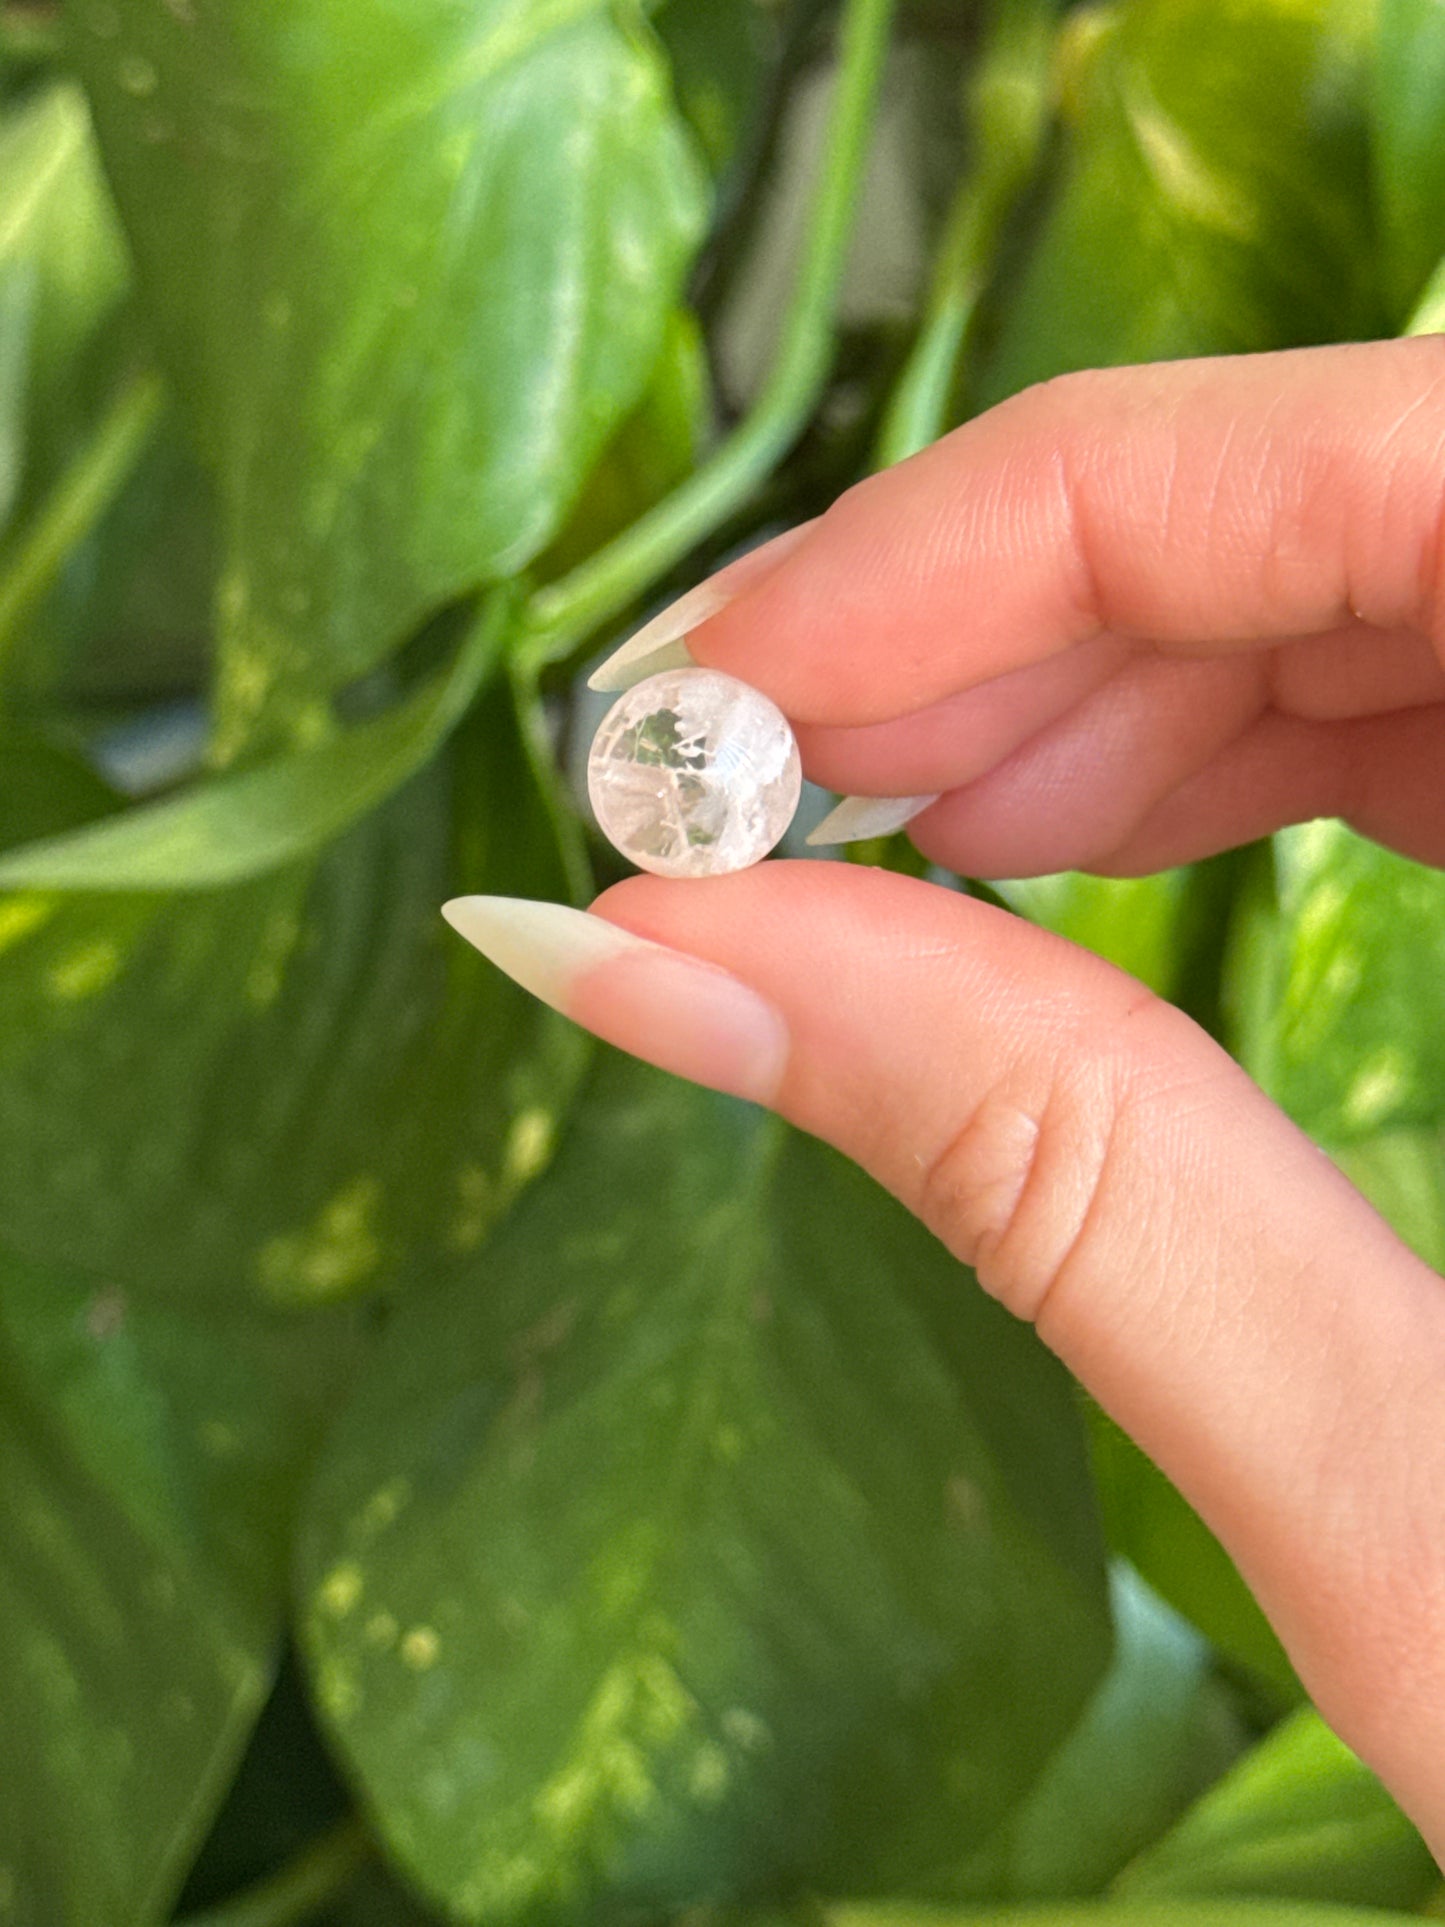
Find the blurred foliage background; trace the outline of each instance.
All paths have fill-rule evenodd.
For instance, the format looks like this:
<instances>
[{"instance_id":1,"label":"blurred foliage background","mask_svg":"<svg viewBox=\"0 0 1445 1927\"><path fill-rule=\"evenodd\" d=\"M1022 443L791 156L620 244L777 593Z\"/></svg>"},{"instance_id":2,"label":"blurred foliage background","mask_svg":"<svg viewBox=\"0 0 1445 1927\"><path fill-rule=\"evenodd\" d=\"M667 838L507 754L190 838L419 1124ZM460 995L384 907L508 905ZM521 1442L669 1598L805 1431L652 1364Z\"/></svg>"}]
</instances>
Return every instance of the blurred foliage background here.
<instances>
[{"instance_id":1,"label":"blurred foliage background","mask_svg":"<svg viewBox=\"0 0 1445 1927\"><path fill-rule=\"evenodd\" d=\"M593 717L577 671L671 591L1016 388L1070 367L1431 330L1445 317L1445 4L1440 0L896 0L72 0L62 9L2 0L0 58L0 1922L9 1927L243 1927L787 1920L859 1927L1071 1922L1344 1927L1445 1910L1438 1870L1390 1799L1317 1719L1229 1559L1163 1478L893 1202L829 1152L760 1115L594 1049L449 937L436 907L463 889L576 899L617 872L573 798ZM1118 960L1213 1029L1433 1264L1445 1262L1445 880L1322 822L1196 869L1125 884L1069 875L998 886L1008 906ZM916 866L901 839L864 856Z\"/></svg>"}]
</instances>

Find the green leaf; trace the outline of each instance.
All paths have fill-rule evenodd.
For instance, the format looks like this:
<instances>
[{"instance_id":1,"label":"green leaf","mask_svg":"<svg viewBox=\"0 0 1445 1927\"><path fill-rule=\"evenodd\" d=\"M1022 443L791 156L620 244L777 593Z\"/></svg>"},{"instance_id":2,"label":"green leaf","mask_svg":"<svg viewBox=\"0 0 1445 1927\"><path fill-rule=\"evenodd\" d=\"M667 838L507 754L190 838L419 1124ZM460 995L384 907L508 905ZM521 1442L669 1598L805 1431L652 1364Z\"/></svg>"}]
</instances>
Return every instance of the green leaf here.
<instances>
[{"instance_id":1,"label":"green leaf","mask_svg":"<svg viewBox=\"0 0 1445 1927\"><path fill-rule=\"evenodd\" d=\"M271 1673L283 1591L285 1524L300 1462L311 1441L319 1404L351 1355L348 1325L147 1302L110 1275L31 1264L0 1248L0 1752L0 1919L21 1923L97 1921L121 1927L162 1919L221 1796Z\"/></svg>"},{"instance_id":2,"label":"green leaf","mask_svg":"<svg viewBox=\"0 0 1445 1927\"><path fill-rule=\"evenodd\" d=\"M0 1275L0 1744L12 1768L0 1793L0 1920L157 1920L221 1798L272 1666L293 1481L315 1401L350 1363L346 1322L283 1314L404 1281L475 1246L512 1194L542 1166L580 1063L580 1038L454 942L436 906L457 888L565 890L567 878L506 690L499 688L430 771L324 857L230 889L187 895L19 895L0 901L0 1190L6 1200ZM43 807L49 826L105 801L92 779L31 743L3 762L0 831L22 829Z\"/></svg>"},{"instance_id":3,"label":"green leaf","mask_svg":"<svg viewBox=\"0 0 1445 1927\"><path fill-rule=\"evenodd\" d=\"M1113 1664L1079 1721L1025 1800L992 1841L960 1871L935 1889L953 1899L1034 1899L1100 1894L1130 1858L1158 1836L1233 1760L1244 1741L1237 1717L1213 1674L1212 1656L1205 1642L1122 1564L1112 1574L1117 1644Z\"/></svg>"},{"instance_id":4,"label":"green leaf","mask_svg":"<svg viewBox=\"0 0 1445 1927\"><path fill-rule=\"evenodd\" d=\"M0 856L0 889L62 891L203 890L256 877L311 854L392 794L429 760L465 713L483 679L497 668L509 603L500 596L471 628L450 665L385 714L242 772L202 779L179 795L138 805L121 816L31 843Z\"/></svg>"},{"instance_id":5,"label":"green leaf","mask_svg":"<svg viewBox=\"0 0 1445 1927\"><path fill-rule=\"evenodd\" d=\"M732 165L755 145L767 111L773 74L784 50L783 10L767 0L737 0L719 6L718 0L663 0L654 22L673 69L679 102L693 127L714 174L725 179Z\"/></svg>"},{"instance_id":6,"label":"green leaf","mask_svg":"<svg viewBox=\"0 0 1445 1927\"><path fill-rule=\"evenodd\" d=\"M1273 873L1244 900L1230 944L1230 998L1236 1054L1261 1084L1332 1157L1410 1247L1437 1270L1445 1265L1445 874L1386 850L1331 819L1284 830L1273 839Z\"/></svg>"},{"instance_id":7,"label":"green leaf","mask_svg":"<svg viewBox=\"0 0 1445 1927\"><path fill-rule=\"evenodd\" d=\"M1173 1900L1109 1901L1060 1906L993 1909L978 1912L900 1904L858 1905L829 1908L822 1917L828 1927L1399 1927L1415 1917L1381 1910L1234 1899L1222 1904Z\"/></svg>"},{"instance_id":8,"label":"green leaf","mask_svg":"<svg viewBox=\"0 0 1445 1927\"><path fill-rule=\"evenodd\" d=\"M90 822L118 807L119 799L90 767L37 734L10 726L0 730L0 852L31 840Z\"/></svg>"},{"instance_id":9,"label":"green leaf","mask_svg":"<svg viewBox=\"0 0 1445 1927\"><path fill-rule=\"evenodd\" d=\"M410 1878L464 1920L594 1920L808 1883L882 1886L914 1877L996 1826L1076 1715L1104 1660L1107 1624L1076 1417L1067 1383L1029 1332L1010 1321L921 1228L849 1165L767 1117L609 1056L551 1172L521 1204L476 1265L400 1312L330 1442L304 1520L299 1559L304 1635L320 1702L382 1832Z\"/></svg>"},{"instance_id":10,"label":"green leaf","mask_svg":"<svg viewBox=\"0 0 1445 1927\"><path fill-rule=\"evenodd\" d=\"M662 351L642 399L618 431L594 469L562 532L539 562L536 573L544 580L566 573L611 540L680 483L698 464L710 416L710 386L705 345L698 322L689 311L681 310L669 319Z\"/></svg>"},{"instance_id":11,"label":"green leaf","mask_svg":"<svg viewBox=\"0 0 1445 1927\"><path fill-rule=\"evenodd\" d=\"M1376 1779L1310 1708L1304 1708L1274 1730L1162 1840L1140 1856L1115 1884L1121 1896L1261 1894L1405 1908L1417 1906L1435 1887L1439 1873L1422 1840Z\"/></svg>"},{"instance_id":12,"label":"green leaf","mask_svg":"<svg viewBox=\"0 0 1445 1927\"><path fill-rule=\"evenodd\" d=\"M88 397L76 379L76 359L121 302L129 279L126 258L94 149L87 107L78 87L58 82L30 95L0 120L0 532L22 497L32 499L52 481L86 423Z\"/></svg>"},{"instance_id":13,"label":"green leaf","mask_svg":"<svg viewBox=\"0 0 1445 1927\"><path fill-rule=\"evenodd\" d=\"M1445 4L1440 0L1377 0L1372 145L1381 240L1382 273L1391 308L1391 333L1402 326L1445 251Z\"/></svg>"},{"instance_id":14,"label":"green leaf","mask_svg":"<svg viewBox=\"0 0 1445 1927\"><path fill-rule=\"evenodd\" d=\"M93 435L19 529L0 562L0 666L4 665L28 622L54 586L72 550L84 540L124 486L146 446L161 412L162 393L158 376L143 373L124 385L95 427Z\"/></svg>"},{"instance_id":15,"label":"green leaf","mask_svg":"<svg viewBox=\"0 0 1445 1927\"><path fill-rule=\"evenodd\" d=\"M497 689L440 762L326 855L230 888L184 895L27 893L0 900L0 1180L8 1239L32 1258L105 1274L127 1289L178 1297L311 1304L402 1281L479 1240L515 1191L543 1166L581 1064L581 1037L454 941L437 907L459 889L566 895L568 876L504 687Z\"/></svg>"},{"instance_id":16,"label":"green leaf","mask_svg":"<svg viewBox=\"0 0 1445 1927\"><path fill-rule=\"evenodd\" d=\"M1374 284L1361 13L1321 0L1140 0L1075 17L1065 78L1066 143L1057 184L981 375L978 406L1067 369L1366 336L1391 330Z\"/></svg>"},{"instance_id":17,"label":"green leaf","mask_svg":"<svg viewBox=\"0 0 1445 1927\"><path fill-rule=\"evenodd\" d=\"M1445 874L1387 851L1330 819L1286 830L1274 840L1276 895L1246 907L1233 948L1239 1055L1264 1087L1310 1135L1332 1150L1402 1130L1433 1129L1445 1121Z\"/></svg>"},{"instance_id":18,"label":"green leaf","mask_svg":"<svg viewBox=\"0 0 1445 1927\"><path fill-rule=\"evenodd\" d=\"M220 486L228 561L220 605L222 739L236 742L274 697L333 686L366 670L444 600L524 566L555 534L599 452L644 388L704 214L698 166L672 107L655 47L602 0L413 0L287 0L185 10L121 0L110 11L72 5L75 46L169 370L191 405Z\"/></svg>"},{"instance_id":19,"label":"green leaf","mask_svg":"<svg viewBox=\"0 0 1445 1927\"><path fill-rule=\"evenodd\" d=\"M220 1811L189 1873L176 1912L185 1920L258 1883L307 1852L313 1841L329 1836L351 1813L351 1802L309 1708L299 1668L288 1651L252 1731Z\"/></svg>"},{"instance_id":20,"label":"green leaf","mask_svg":"<svg viewBox=\"0 0 1445 1927\"><path fill-rule=\"evenodd\" d=\"M101 173L84 95L66 82L36 93L0 129L0 532L13 508L19 531L0 544L0 646L8 691L33 706L84 685L129 694L155 687L199 686L205 673L215 573L210 504L204 482L168 415L140 459L138 473L88 536L76 539L94 510L86 492L112 493L104 446L125 413L134 370L148 358L124 297L131 277L123 240ZM135 456L116 446L114 466L122 477ZM54 519L42 542L36 524L47 507ZM48 598L31 607L59 572Z\"/></svg>"},{"instance_id":21,"label":"green leaf","mask_svg":"<svg viewBox=\"0 0 1445 1927\"><path fill-rule=\"evenodd\" d=\"M211 613L219 561L214 504L207 476L182 434L173 406L165 408L127 480L82 541L71 546L55 584L17 638L6 676L17 704L42 711L62 701L138 703L204 688L210 670Z\"/></svg>"},{"instance_id":22,"label":"green leaf","mask_svg":"<svg viewBox=\"0 0 1445 1927\"><path fill-rule=\"evenodd\" d=\"M1186 960L1191 890L1195 873L1189 869L1175 869L1140 879L1114 879L1073 872L995 883L992 887L1014 911L1109 960L1167 998L1177 992Z\"/></svg>"},{"instance_id":23,"label":"green leaf","mask_svg":"<svg viewBox=\"0 0 1445 1927\"><path fill-rule=\"evenodd\" d=\"M1418 1256L1437 1271L1445 1272L1445 1124L1384 1132L1331 1150L1335 1162Z\"/></svg>"},{"instance_id":24,"label":"green leaf","mask_svg":"<svg viewBox=\"0 0 1445 1927\"><path fill-rule=\"evenodd\" d=\"M1103 1412L1091 1404L1088 1413L1096 1484L1110 1547L1132 1562L1164 1599L1203 1633L1217 1650L1269 1687L1277 1704L1290 1705L1302 1698L1302 1690L1281 1644L1225 1549L1165 1475Z\"/></svg>"}]
</instances>

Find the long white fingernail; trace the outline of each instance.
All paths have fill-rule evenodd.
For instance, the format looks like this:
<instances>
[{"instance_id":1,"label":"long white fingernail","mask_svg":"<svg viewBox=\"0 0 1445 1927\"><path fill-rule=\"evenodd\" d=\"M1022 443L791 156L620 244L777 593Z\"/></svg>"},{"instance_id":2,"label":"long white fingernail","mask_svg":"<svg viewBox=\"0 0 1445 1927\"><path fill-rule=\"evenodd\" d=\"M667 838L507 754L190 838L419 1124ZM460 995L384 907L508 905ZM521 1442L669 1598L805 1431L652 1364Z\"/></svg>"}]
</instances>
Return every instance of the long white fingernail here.
<instances>
[{"instance_id":1,"label":"long white fingernail","mask_svg":"<svg viewBox=\"0 0 1445 1927\"><path fill-rule=\"evenodd\" d=\"M737 595L777 567L813 527L810 522L781 533L743 555L661 611L599 665L588 679L589 687L602 692L622 692L647 676L694 665L684 638L727 606Z\"/></svg>"},{"instance_id":2,"label":"long white fingernail","mask_svg":"<svg viewBox=\"0 0 1445 1927\"><path fill-rule=\"evenodd\" d=\"M640 629L598 667L588 679L590 689L607 692L624 691L650 675L694 665L684 637L725 606L730 597L710 581L694 587Z\"/></svg>"},{"instance_id":3,"label":"long white fingernail","mask_svg":"<svg viewBox=\"0 0 1445 1927\"><path fill-rule=\"evenodd\" d=\"M712 963L642 938L600 917L552 902L473 895L446 902L442 914L463 937L522 987L611 1043L681 1077L761 1103L769 1103L778 1091L788 1055L788 1032L781 1013L744 982Z\"/></svg>"},{"instance_id":4,"label":"long white fingernail","mask_svg":"<svg viewBox=\"0 0 1445 1927\"><path fill-rule=\"evenodd\" d=\"M838 845L890 835L899 830L938 800L938 793L932 795L890 798L851 796L844 799L808 834L806 841L810 846Z\"/></svg>"}]
</instances>

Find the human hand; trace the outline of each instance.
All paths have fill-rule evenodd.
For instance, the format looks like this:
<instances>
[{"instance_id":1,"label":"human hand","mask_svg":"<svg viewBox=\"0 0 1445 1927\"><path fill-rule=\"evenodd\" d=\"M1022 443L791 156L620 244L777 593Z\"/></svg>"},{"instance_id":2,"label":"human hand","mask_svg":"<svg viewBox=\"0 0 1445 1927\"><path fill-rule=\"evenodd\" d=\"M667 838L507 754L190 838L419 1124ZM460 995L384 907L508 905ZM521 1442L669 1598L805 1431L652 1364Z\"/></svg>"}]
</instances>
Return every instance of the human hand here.
<instances>
[{"instance_id":1,"label":"human hand","mask_svg":"<svg viewBox=\"0 0 1445 1927\"><path fill-rule=\"evenodd\" d=\"M686 885L640 876L604 894L591 913L473 898L448 909L459 929L523 982L610 1041L682 1074L767 1103L864 1164L1039 1333L1185 1493L1236 1557L1320 1708L1445 1855L1445 1287L1203 1031L1108 964L985 904L899 876L836 864L776 863ZM859 485L806 531L728 577L734 599L688 636L695 658L763 687L796 722L808 774L833 788L879 795L945 792L912 828L925 855L972 875L1017 876L1074 867L1133 874L1190 860L1297 820L1331 813L1420 860L1445 863L1445 343L1427 339L1083 374L1025 392L898 468Z\"/></svg>"}]
</instances>

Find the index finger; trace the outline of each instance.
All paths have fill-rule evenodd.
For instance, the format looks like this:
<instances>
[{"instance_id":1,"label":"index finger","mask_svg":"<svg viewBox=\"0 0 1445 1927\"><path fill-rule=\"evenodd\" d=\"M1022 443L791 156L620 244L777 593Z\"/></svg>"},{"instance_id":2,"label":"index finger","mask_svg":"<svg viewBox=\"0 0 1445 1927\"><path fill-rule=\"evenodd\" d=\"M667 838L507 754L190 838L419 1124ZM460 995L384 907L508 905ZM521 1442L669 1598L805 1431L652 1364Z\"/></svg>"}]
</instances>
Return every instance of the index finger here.
<instances>
[{"instance_id":1,"label":"index finger","mask_svg":"<svg viewBox=\"0 0 1445 1927\"><path fill-rule=\"evenodd\" d=\"M851 726L887 720L1108 633L1184 653L1232 652L1352 622L1441 639L1442 503L1445 445L1445 336L1081 372L1030 389L980 416L912 459L851 488L766 571L760 571L688 637L694 659L757 685L799 722Z\"/></svg>"}]
</instances>

